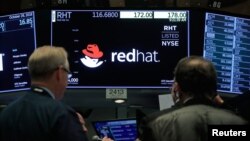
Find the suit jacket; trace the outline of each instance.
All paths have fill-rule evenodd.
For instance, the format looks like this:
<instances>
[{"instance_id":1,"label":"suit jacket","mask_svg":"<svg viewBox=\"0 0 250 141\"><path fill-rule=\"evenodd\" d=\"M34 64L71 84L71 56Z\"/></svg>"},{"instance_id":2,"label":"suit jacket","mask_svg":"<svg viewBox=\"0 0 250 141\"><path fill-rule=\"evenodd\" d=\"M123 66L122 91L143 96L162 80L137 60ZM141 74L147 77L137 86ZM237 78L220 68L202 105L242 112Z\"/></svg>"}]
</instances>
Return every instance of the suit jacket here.
<instances>
[{"instance_id":1,"label":"suit jacket","mask_svg":"<svg viewBox=\"0 0 250 141\"><path fill-rule=\"evenodd\" d=\"M0 119L0 140L3 141L86 141L87 139L85 134L82 129L81 125L78 119L74 110L60 102L53 99L49 93L45 90L41 88L37 87L32 87L31 91L29 91L22 97L10 104L1 112Z\"/></svg>"},{"instance_id":2,"label":"suit jacket","mask_svg":"<svg viewBox=\"0 0 250 141\"><path fill-rule=\"evenodd\" d=\"M191 99L183 105L178 106L158 112L148 116L143 119L139 128L139 138L143 141L204 141L208 140L208 125L240 125L247 124L247 121L230 111L216 107L210 100Z\"/></svg>"}]
</instances>

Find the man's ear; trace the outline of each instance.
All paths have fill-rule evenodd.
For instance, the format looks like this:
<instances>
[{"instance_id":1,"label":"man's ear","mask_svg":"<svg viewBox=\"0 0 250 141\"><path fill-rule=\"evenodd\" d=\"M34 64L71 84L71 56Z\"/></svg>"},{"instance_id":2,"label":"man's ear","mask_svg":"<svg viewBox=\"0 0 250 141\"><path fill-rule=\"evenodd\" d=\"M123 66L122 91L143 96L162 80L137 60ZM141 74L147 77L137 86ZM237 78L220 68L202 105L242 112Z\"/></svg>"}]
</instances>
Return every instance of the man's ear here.
<instances>
[{"instance_id":1,"label":"man's ear","mask_svg":"<svg viewBox=\"0 0 250 141\"><path fill-rule=\"evenodd\" d=\"M179 85L178 82L175 82L175 86L174 91L176 92L180 92L181 90Z\"/></svg>"},{"instance_id":2,"label":"man's ear","mask_svg":"<svg viewBox=\"0 0 250 141\"><path fill-rule=\"evenodd\" d=\"M62 69L58 68L55 73L56 80L59 81L63 78L62 77L61 75L62 75L61 71L64 71Z\"/></svg>"},{"instance_id":3,"label":"man's ear","mask_svg":"<svg viewBox=\"0 0 250 141\"><path fill-rule=\"evenodd\" d=\"M178 92L178 97L181 98L183 97L183 92L179 84L179 83L176 82L176 86L175 90L177 94Z\"/></svg>"}]
</instances>

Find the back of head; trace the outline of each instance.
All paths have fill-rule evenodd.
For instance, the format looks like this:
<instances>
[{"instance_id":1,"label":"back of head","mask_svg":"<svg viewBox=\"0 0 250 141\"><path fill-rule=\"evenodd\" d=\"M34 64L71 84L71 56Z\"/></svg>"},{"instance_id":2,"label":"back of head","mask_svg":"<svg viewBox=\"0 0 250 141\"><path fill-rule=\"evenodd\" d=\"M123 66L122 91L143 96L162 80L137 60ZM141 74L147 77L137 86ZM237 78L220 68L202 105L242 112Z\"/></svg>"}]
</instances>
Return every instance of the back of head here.
<instances>
[{"instance_id":1,"label":"back of head","mask_svg":"<svg viewBox=\"0 0 250 141\"><path fill-rule=\"evenodd\" d=\"M69 64L67 58L67 53L64 48L60 47L53 47L49 46L45 45L47 46L42 46L37 48L31 55L29 58L28 64L28 68L30 76L32 81L42 81L48 79L52 74L54 70L58 69L59 66L62 66L69 70Z\"/></svg>"},{"instance_id":2,"label":"back of head","mask_svg":"<svg viewBox=\"0 0 250 141\"><path fill-rule=\"evenodd\" d=\"M217 76L216 71L213 65L210 61L204 59L204 58L197 56L189 56L191 57L187 57L180 60L177 65L174 72L175 77L175 81L179 84L181 91L182 91L189 95L198 98L208 97L206 96L212 97L216 95L217 85Z\"/></svg>"}]
</instances>

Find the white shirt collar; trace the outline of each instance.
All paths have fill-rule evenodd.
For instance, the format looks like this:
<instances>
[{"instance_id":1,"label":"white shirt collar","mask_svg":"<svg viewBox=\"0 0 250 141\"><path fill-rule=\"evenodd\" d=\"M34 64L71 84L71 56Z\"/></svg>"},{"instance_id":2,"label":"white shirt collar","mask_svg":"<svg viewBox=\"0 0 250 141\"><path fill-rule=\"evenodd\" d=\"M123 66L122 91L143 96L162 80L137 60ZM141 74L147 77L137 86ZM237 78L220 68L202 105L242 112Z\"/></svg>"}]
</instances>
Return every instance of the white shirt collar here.
<instances>
[{"instance_id":1,"label":"white shirt collar","mask_svg":"<svg viewBox=\"0 0 250 141\"><path fill-rule=\"evenodd\" d=\"M45 87L40 87L43 89L48 93L49 93L50 96L54 99L55 99L55 97L53 93L48 89Z\"/></svg>"}]
</instances>

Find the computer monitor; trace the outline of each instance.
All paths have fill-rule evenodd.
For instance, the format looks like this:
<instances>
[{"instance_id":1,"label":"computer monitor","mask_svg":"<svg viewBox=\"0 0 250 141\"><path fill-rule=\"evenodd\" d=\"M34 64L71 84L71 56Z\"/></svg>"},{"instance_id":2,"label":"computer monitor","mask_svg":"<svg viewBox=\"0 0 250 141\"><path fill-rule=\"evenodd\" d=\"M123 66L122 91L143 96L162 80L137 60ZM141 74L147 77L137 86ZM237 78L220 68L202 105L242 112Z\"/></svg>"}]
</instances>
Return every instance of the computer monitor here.
<instances>
[{"instance_id":1,"label":"computer monitor","mask_svg":"<svg viewBox=\"0 0 250 141\"><path fill-rule=\"evenodd\" d=\"M112 120L94 121L92 123L93 127L100 138L102 138L105 136L106 136L114 140L115 141L135 141L137 137L137 124L136 119L118 119L116 120Z\"/></svg>"},{"instance_id":2,"label":"computer monitor","mask_svg":"<svg viewBox=\"0 0 250 141\"><path fill-rule=\"evenodd\" d=\"M249 57L250 51L250 17L222 12L207 11L205 14L205 21L204 44L203 55L206 59L211 60L214 64L216 68L218 76L218 91L223 93L236 94L240 94L245 91L250 89L250 55Z\"/></svg>"},{"instance_id":3,"label":"computer monitor","mask_svg":"<svg viewBox=\"0 0 250 141\"><path fill-rule=\"evenodd\" d=\"M28 58L33 51L36 47L36 41L35 18L35 11L25 11L17 13L13 13L0 16L0 76L1 80L0 87L0 93L16 91L24 90L29 89L30 85L30 79L28 73L28 68L27 66Z\"/></svg>"},{"instance_id":4,"label":"computer monitor","mask_svg":"<svg viewBox=\"0 0 250 141\"><path fill-rule=\"evenodd\" d=\"M63 46L69 53L70 68L72 73L69 77L68 88L107 88L111 87L128 88L166 88L171 87L173 80L173 71L175 66L180 59L189 55L189 10L130 10L126 10L52 10L51 29L51 44L57 46Z\"/></svg>"}]
</instances>

